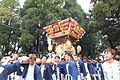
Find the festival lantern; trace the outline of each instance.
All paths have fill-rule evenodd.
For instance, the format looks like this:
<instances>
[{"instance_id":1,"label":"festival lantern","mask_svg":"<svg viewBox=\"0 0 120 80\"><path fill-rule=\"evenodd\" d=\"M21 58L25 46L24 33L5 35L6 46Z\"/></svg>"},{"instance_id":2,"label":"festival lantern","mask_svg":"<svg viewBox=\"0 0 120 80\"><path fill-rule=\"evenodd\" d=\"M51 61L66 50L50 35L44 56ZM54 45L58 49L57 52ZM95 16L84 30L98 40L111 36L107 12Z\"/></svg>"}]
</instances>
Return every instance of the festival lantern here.
<instances>
[{"instance_id":1,"label":"festival lantern","mask_svg":"<svg viewBox=\"0 0 120 80\"><path fill-rule=\"evenodd\" d=\"M81 46L79 44L77 47L77 54L80 54L81 48Z\"/></svg>"},{"instance_id":2,"label":"festival lantern","mask_svg":"<svg viewBox=\"0 0 120 80\"><path fill-rule=\"evenodd\" d=\"M2 52L0 50L0 57L2 57Z\"/></svg>"},{"instance_id":3,"label":"festival lantern","mask_svg":"<svg viewBox=\"0 0 120 80\"><path fill-rule=\"evenodd\" d=\"M0 55L2 55L2 52L0 50Z\"/></svg>"},{"instance_id":4,"label":"festival lantern","mask_svg":"<svg viewBox=\"0 0 120 80\"><path fill-rule=\"evenodd\" d=\"M49 45L48 48L48 50L50 53L53 49L53 45Z\"/></svg>"},{"instance_id":5,"label":"festival lantern","mask_svg":"<svg viewBox=\"0 0 120 80\"><path fill-rule=\"evenodd\" d=\"M75 49L73 49L73 44L74 44L81 38L83 38L81 37L85 34L85 30L81 27L83 26L80 25L75 21L71 18L67 18L67 19L60 21L56 23L50 25L43 28L46 33L57 46L56 45L57 50L61 50L59 52L59 54L64 53L61 51L73 51L73 53L75 53Z\"/></svg>"}]
</instances>

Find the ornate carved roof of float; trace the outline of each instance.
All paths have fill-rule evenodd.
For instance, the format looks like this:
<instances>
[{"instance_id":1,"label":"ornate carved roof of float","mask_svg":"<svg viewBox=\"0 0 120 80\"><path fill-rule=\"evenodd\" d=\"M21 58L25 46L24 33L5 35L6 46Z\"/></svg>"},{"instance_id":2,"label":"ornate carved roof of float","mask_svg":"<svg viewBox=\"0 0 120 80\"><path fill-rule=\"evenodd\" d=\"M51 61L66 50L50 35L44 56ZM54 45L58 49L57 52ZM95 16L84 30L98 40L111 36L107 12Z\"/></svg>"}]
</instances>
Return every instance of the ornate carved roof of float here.
<instances>
[{"instance_id":1,"label":"ornate carved roof of float","mask_svg":"<svg viewBox=\"0 0 120 80\"><path fill-rule=\"evenodd\" d=\"M56 23L50 25L43 28L47 35L55 42L57 42L57 39L64 38L62 39L66 39L66 37L70 39L71 40L76 41L80 39L78 38L80 38L85 34L85 30L83 29L81 25L80 25L75 21L71 18L67 18L67 19L60 21Z\"/></svg>"}]
</instances>

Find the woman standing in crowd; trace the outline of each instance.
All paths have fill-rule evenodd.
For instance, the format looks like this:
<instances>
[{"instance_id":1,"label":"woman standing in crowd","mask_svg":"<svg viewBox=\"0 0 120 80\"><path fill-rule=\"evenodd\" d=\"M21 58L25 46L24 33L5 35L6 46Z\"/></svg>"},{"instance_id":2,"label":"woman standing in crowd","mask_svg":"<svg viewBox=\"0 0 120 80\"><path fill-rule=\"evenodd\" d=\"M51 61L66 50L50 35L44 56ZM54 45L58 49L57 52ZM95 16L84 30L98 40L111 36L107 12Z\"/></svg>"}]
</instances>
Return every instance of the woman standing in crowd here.
<instances>
[{"instance_id":1,"label":"woman standing in crowd","mask_svg":"<svg viewBox=\"0 0 120 80\"><path fill-rule=\"evenodd\" d=\"M105 79L106 80L120 80L120 62L119 62L115 60L114 59L115 55L116 57L116 53L114 49L108 48L104 50L104 53L105 61L102 66L103 67L103 71Z\"/></svg>"}]
</instances>

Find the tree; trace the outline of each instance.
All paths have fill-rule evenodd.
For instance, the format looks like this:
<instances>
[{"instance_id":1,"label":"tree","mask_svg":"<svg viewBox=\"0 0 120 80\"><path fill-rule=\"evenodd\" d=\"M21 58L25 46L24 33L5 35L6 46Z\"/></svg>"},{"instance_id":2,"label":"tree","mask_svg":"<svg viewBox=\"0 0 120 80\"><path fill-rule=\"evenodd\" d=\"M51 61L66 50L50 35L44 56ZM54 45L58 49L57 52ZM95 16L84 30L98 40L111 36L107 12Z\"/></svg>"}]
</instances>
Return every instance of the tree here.
<instances>
[{"instance_id":1,"label":"tree","mask_svg":"<svg viewBox=\"0 0 120 80\"><path fill-rule=\"evenodd\" d=\"M44 51L47 50L47 42L46 38L44 34L42 34L43 32L42 28L49 25L59 21L65 19L69 17L71 17L76 20L78 21L78 23L83 25L83 26L87 25L87 20L85 18L85 14L81 8L80 5L77 4L76 0L26 0L25 4L21 10L20 9L20 14L22 18L22 28L26 33L27 34L28 34L34 37L32 38L34 39L29 39L28 42L33 42L32 45L32 47L31 45L27 45L27 47L30 47L31 46L35 51L38 51L38 47L39 47L41 43L40 40L43 40L42 46L43 46ZM26 42L26 40L22 40L23 38L22 39L21 37L21 41ZM24 43L21 42L21 44L24 44ZM22 45L20 46L24 47Z\"/></svg>"},{"instance_id":2,"label":"tree","mask_svg":"<svg viewBox=\"0 0 120 80\"><path fill-rule=\"evenodd\" d=\"M101 30L102 32L103 37L105 35L107 35L107 41L108 41L110 45L109 47L115 48L114 47L120 44L120 35L119 37L120 31L120 25L119 27L120 23L120 14L119 9L120 11L119 5L120 7L120 1L116 0L102 0L98 1L98 3L94 4L93 8L91 12L91 14L94 19L94 21L91 21L95 24L92 26L96 26L97 31L98 30Z\"/></svg>"},{"instance_id":3,"label":"tree","mask_svg":"<svg viewBox=\"0 0 120 80\"><path fill-rule=\"evenodd\" d=\"M119 20L120 19L119 12L119 8L120 2L117 1L119 0L92 0L93 6L92 10L90 10L90 14L87 17L88 21L89 19L89 24L86 29L86 33L82 40L81 39L81 43L80 43L84 50L83 49L82 53L88 53L85 55L91 56L93 58L99 57L105 48L111 47L113 48L118 45L120 44L120 38L119 33L120 35ZM90 44L87 46L85 45Z\"/></svg>"},{"instance_id":4,"label":"tree","mask_svg":"<svg viewBox=\"0 0 120 80\"><path fill-rule=\"evenodd\" d=\"M1 50L5 53L12 52L16 52L20 49L18 47L19 35L20 37L19 26L20 22L19 21L19 17L18 12L19 4L18 0L3 0L1 1L0 2L0 36L1 34L0 41L0 46Z\"/></svg>"}]
</instances>

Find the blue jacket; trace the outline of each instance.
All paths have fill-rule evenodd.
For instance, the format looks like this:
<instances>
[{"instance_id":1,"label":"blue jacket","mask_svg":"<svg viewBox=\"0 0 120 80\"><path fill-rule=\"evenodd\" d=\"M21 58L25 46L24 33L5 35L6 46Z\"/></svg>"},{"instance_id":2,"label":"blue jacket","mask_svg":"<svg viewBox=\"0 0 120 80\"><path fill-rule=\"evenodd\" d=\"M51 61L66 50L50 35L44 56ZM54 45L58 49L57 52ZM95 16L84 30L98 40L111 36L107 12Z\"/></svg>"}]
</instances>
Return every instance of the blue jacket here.
<instances>
[{"instance_id":1,"label":"blue jacket","mask_svg":"<svg viewBox=\"0 0 120 80\"><path fill-rule=\"evenodd\" d=\"M95 72L99 71L101 78L101 80L104 80L104 76L102 66L99 62L98 64L98 68L97 65L97 63L92 63L93 66L95 70Z\"/></svg>"},{"instance_id":2,"label":"blue jacket","mask_svg":"<svg viewBox=\"0 0 120 80\"><path fill-rule=\"evenodd\" d=\"M52 77L52 72L49 65L47 64L45 64L45 70L44 68L43 78L46 80L53 80Z\"/></svg>"},{"instance_id":3,"label":"blue jacket","mask_svg":"<svg viewBox=\"0 0 120 80\"><path fill-rule=\"evenodd\" d=\"M81 74L82 72L84 77L87 76L86 70L85 69L84 62L82 61L78 61L78 65L79 63Z\"/></svg>"},{"instance_id":4,"label":"blue jacket","mask_svg":"<svg viewBox=\"0 0 120 80\"><path fill-rule=\"evenodd\" d=\"M2 66L1 64L0 67L2 71L0 71L0 80L7 80L9 74L10 74L17 71L20 67L20 63L18 62L16 62L16 63L4 65Z\"/></svg>"},{"instance_id":5,"label":"blue jacket","mask_svg":"<svg viewBox=\"0 0 120 80\"><path fill-rule=\"evenodd\" d=\"M95 74L95 71L93 66L92 63L88 62L87 63L88 69L90 74Z\"/></svg>"},{"instance_id":6,"label":"blue jacket","mask_svg":"<svg viewBox=\"0 0 120 80\"><path fill-rule=\"evenodd\" d=\"M1 68L2 64L0 61L0 66Z\"/></svg>"},{"instance_id":7,"label":"blue jacket","mask_svg":"<svg viewBox=\"0 0 120 80\"><path fill-rule=\"evenodd\" d=\"M78 70L75 62L71 60L72 61L70 61L67 63L59 63L56 65L60 68L64 68L65 72L65 76L66 75L68 74L66 69L66 65L69 64L68 69L69 73L72 77L72 80L78 80L78 75L77 77L78 73Z\"/></svg>"},{"instance_id":8,"label":"blue jacket","mask_svg":"<svg viewBox=\"0 0 120 80\"><path fill-rule=\"evenodd\" d=\"M41 68L36 64L35 63L34 70L34 80L42 80L41 72ZM23 71L21 71L22 78L26 78L27 73L29 65L30 64L21 65L24 67Z\"/></svg>"}]
</instances>

